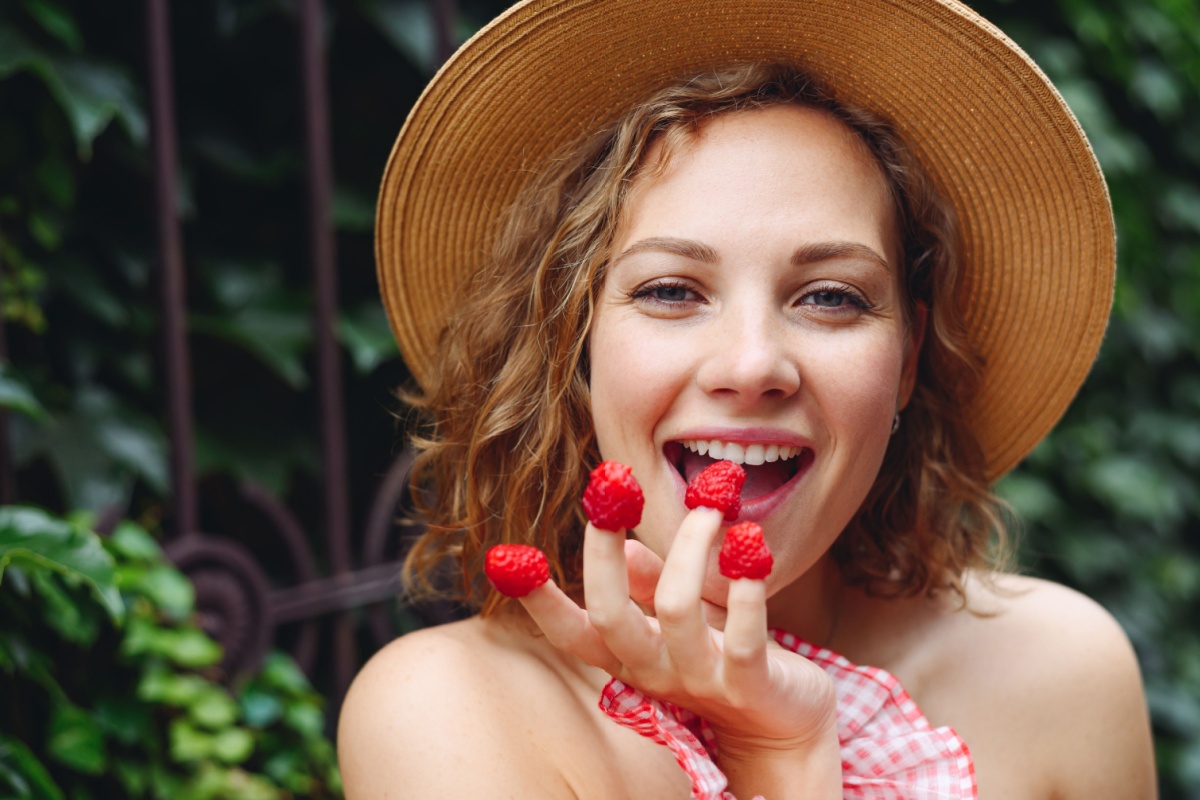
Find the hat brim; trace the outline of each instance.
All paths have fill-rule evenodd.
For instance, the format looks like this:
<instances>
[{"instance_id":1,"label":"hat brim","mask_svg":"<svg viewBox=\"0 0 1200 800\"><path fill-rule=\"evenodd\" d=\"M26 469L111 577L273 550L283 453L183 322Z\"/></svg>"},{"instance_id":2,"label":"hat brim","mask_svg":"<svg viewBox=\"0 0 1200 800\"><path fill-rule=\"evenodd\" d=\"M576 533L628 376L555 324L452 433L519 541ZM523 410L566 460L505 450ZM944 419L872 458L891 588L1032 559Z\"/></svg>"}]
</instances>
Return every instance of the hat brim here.
<instances>
[{"instance_id":1,"label":"hat brim","mask_svg":"<svg viewBox=\"0 0 1200 800\"><path fill-rule=\"evenodd\" d=\"M1027 55L994 26L953 0L532 0L516 5L477 34L444 65L414 107L393 148L381 186L376 223L377 278L393 331L413 376L423 384L433 368L438 339L463 283L487 258L503 211L554 151L610 122L673 77L743 60L799 63L829 83L843 99L889 118L956 209L961 223L966 279L962 294L971 342L986 364L980 393L968 413L994 480L1024 458L1060 418L1079 389L1098 351L1111 306L1115 275L1115 235L1108 188L1084 134L1060 95Z\"/></svg>"}]
</instances>

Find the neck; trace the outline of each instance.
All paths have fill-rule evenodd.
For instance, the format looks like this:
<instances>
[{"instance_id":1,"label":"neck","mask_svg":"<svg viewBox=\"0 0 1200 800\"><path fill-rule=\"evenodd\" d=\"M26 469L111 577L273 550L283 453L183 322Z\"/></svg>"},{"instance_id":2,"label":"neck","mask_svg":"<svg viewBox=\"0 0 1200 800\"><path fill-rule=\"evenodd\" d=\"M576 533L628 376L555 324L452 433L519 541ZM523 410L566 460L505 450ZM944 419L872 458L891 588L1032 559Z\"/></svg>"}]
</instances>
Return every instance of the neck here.
<instances>
[{"instance_id":1,"label":"neck","mask_svg":"<svg viewBox=\"0 0 1200 800\"><path fill-rule=\"evenodd\" d=\"M827 553L802 576L773 595L768 601L768 623L771 627L783 629L817 646L831 647L836 639L840 619L844 586L840 571L831 555Z\"/></svg>"}]
</instances>

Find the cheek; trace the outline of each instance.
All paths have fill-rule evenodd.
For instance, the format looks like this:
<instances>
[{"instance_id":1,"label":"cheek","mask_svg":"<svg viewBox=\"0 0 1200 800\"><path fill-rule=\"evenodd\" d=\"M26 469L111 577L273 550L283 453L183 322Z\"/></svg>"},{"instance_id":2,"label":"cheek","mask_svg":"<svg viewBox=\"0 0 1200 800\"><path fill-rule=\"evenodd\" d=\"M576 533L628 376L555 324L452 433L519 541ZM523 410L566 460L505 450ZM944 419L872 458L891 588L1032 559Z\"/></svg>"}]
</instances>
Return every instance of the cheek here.
<instances>
[{"instance_id":1,"label":"cheek","mask_svg":"<svg viewBox=\"0 0 1200 800\"><path fill-rule=\"evenodd\" d=\"M903 347L890 337L865 337L861 342L848 342L824 349L819 363L810 380L810 385L827 425L827 432L841 458L854 460L862 474L854 482L872 482L890 438L890 426L898 403L903 364Z\"/></svg>"},{"instance_id":2,"label":"cheek","mask_svg":"<svg viewBox=\"0 0 1200 800\"><path fill-rule=\"evenodd\" d=\"M664 356L652 340L638 334L635 326L618 323L613 317L619 311L599 314L589 338L590 386L593 418L599 447L603 458L629 459L628 449L636 436L647 437L646 426L650 425L665 401L666 387L669 380L663 368Z\"/></svg>"}]
</instances>

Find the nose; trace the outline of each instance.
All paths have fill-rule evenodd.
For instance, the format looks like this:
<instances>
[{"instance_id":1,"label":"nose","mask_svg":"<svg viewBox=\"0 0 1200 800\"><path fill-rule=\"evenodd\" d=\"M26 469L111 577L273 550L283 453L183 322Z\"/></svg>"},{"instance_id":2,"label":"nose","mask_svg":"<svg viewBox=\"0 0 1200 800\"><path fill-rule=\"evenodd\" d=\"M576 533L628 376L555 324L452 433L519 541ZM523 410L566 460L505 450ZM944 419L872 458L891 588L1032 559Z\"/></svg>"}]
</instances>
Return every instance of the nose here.
<instances>
[{"instance_id":1,"label":"nose","mask_svg":"<svg viewBox=\"0 0 1200 800\"><path fill-rule=\"evenodd\" d=\"M709 395L728 399L746 405L764 400L780 400L794 395L802 385L799 366L787 343L787 322L758 307L741 312L724 314L720 324L714 326L707 355L696 374L698 385Z\"/></svg>"}]
</instances>

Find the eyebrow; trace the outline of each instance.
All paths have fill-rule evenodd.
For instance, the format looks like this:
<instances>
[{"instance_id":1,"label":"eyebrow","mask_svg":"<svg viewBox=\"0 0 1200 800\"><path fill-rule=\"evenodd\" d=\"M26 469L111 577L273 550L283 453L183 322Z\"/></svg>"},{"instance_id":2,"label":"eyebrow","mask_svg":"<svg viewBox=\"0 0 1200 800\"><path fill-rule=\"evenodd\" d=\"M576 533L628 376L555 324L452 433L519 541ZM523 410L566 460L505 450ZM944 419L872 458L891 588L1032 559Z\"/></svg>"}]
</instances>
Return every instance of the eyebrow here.
<instances>
[{"instance_id":1,"label":"eyebrow","mask_svg":"<svg viewBox=\"0 0 1200 800\"><path fill-rule=\"evenodd\" d=\"M693 260L711 264L718 261L717 253L713 248L697 241L672 237L651 237L635 242L620 253L613 263L635 253L655 251L669 253Z\"/></svg>"},{"instance_id":2,"label":"eyebrow","mask_svg":"<svg viewBox=\"0 0 1200 800\"><path fill-rule=\"evenodd\" d=\"M803 245L795 250L791 257L791 265L798 266L841 258L850 258L867 261L888 272L891 268L887 260L873 249L860 243L834 241L836 242L821 242Z\"/></svg>"},{"instance_id":3,"label":"eyebrow","mask_svg":"<svg viewBox=\"0 0 1200 800\"><path fill-rule=\"evenodd\" d=\"M833 241L807 244L797 247L789 261L794 267L842 258L850 258L867 261L886 271L891 269L886 259L868 246L856 242ZM665 252L704 263L712 264L718 262L718 255L712 247L697 241L672 237L650 237L633 243L619 254L613 263L633 254L644 252Z\"/></svg>"}]
</instances>

